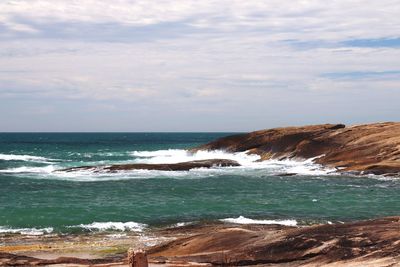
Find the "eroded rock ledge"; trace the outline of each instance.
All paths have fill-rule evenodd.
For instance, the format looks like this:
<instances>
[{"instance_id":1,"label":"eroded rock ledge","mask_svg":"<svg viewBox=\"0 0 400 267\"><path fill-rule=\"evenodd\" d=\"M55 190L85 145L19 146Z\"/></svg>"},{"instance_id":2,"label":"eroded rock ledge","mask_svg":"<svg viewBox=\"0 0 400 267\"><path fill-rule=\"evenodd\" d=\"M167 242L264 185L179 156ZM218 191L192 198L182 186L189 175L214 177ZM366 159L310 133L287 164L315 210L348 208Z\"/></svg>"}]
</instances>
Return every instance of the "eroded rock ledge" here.
<instances>
[{"instance_id":1,"label":"eroded rock ledge","mask_svg":"<svg viewBox=\"0 0 400 267\"><path fill-rule=\"evenodd\" d=\"M276 159L287 159L300 158L305 159L318 157L315 162L323 165L340 169L341 171L362 173L367 174L380 174L395 175L400 174L400 123L392 122L387 122L352 126L348 127L342 124L329 124L294 127L277 128L257 131L253 132L225 137L193 149L192 151L203 150L225 150L231 152L239 152L248 151L252 154L256 154L261 156L261 160Z\"/></svg>"},{"instance_id":2,"label":"eroded rock ledge","mask_svg":"<svg viewBox=\"0 0 400 267\"><path fill-rule=\"evenodd\" d=\"M180 266L247 266L314 267L318 266L339 267L357 267L361 266L370 267L391 267L400 266L400 216L339 224L318 225L301 227L293 227L278 225L242 225L222 223L210 223L192 224L181 227L162 229L154 229L150 235L169 240L174 240L147 249L148 260L151 266L163 267ZM53 249L47 242L37 247L37 251L32 255L32 250L26 250L27 246L13 243L12 250L7 250L11 246L6 247L4 252L0 246L0 266L117 266L128 266L126 251L109 254L93 259L78 253L75 257L65 256L54 257L58 253L63 256L63 250L57 250L57 244ZM91 245L94 251L98 251L97 243L98 239L92 240L88 237L84 242ZM51 239L64 239L66 243L71 241L68 236L61 235ZM74 242L75 249L83 249L78 242ZM138 239L132 239L132 246L137 246ZM74 251L74 247L67 245L68 252Z\"/></svg>"},{"instance_id":3,"label":"eroded rock ledge","mask_svg":"<svg viewBox=\"0 0 400 267\"><path fill-rule=\"evenodd\" d=\"M271 225L264 226L260 225L214 227L213 229L207 228L189 237L185 237L153 248L147 252L152 260L184 261L206 263L219 266L224 265L231 266L265 264L264 266L332 266L360 266L365 263L369 266L396 266L400 259L400 217L389 217L380 219L341 224L309 226L300 228Z\"/></svg>"},{"instance_id":4,"label":"eroded rock ledge","mask_svg":"<svg viewBox=\"0 0 400 267\"><path fill-rule=\"evenodd\" d=\"M185 162L178 163L164 164L139 164L141 163L133 164L123 164L107 166L83 166L64 169L56 171L72 172L77 171L81 171L106 172L113 172L135 170L149 170L172 171L185 171L196 168L204 168L221 167L225 167L240 166L240 164L234 160L222 159L212 159L208 160L201 160Z\"/></svg>"}]
</instances>

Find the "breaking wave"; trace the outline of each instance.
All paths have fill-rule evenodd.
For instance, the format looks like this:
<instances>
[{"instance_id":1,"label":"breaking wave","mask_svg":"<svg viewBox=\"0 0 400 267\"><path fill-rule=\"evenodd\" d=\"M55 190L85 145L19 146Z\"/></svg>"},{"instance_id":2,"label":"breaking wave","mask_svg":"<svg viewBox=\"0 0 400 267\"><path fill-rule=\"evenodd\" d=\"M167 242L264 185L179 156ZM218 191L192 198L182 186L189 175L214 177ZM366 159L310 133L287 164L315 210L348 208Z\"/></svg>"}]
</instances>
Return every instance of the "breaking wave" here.
<instances>
[{"instance_id":1,"label":"breaking wave","mask_svg":"<svg viewBox=\"0 0 400 267\"><path fill-rule=\"evenodd\" d=\"M146 151L137 151L129 152L130 156L124 160L116 162L102 161L90 162L90 166L135 163L150 163L154 164L167 163L175 163L189 161L211 159L227 159L236 161L242 166L232 167L227 167L199 168L186 171L133 170L112 173L103 172L99 169L80 170L71 172L59 170L67 167L80 166L86 164L81 162L70 162L66 163L62 162L55 164L51 163L45 166L26 166L4 169L0 170L0 173L15 175L31 178L50 179L58 179L74 181L86 181L90 182L97 181L136 179L161 178L192 179L204 178L222 175L239 175L255 177L266 174L269 175L295 174L300 175L324 175L335 173L335 170L326 168L313 162L315 158L304 160L273 160L259 161L260 156L249 154L245 152L231 153L219 150L213 151L198 151L194 153L181 149L167 149L169 150ZM45 158L38 157L36 158L44 160Z\"/></svg>"},{"instance_id":2,"label":"breaking wave","mask_svg":"<svg viewBox=\"0 0 400 267\"><path fill-rule=\"evenodd\" d=\"M29 167L27 166L12 168L1 170L0 169L0 173L8 173L13 174L11 173L20 174L28 173L37 174L50 174L57 168L53 165L47 165L49 166L37 167Z\"/></svg>"},{"instance_id":3,"label":"breaking wave","mask_svg":"<svg viewBox=\"0 0 400 267\"><path fill-rule=\"evenodd\" d=\"M234 169L265 169L271 172L271 174L275 173L294 173L304 175L324 175L337 171L334 169L325 168L319 164L313 163L316 158L312 158L305 160L273 160L259 161L261 156L244 152L230 153L222 150L206 151L199 151L192 153L186 150L170 149L169 150L147 151L135 151L131 154L136 157L135 162L140 163L175 163L188 161L212 159L228 159L237 161L242 166L238 167L233 167L223 168L223 170Z\"/></svg>"},{"instance_id":4,"label":"breaking wave","mask_svg":"<svg viewBox=\"0 0 400 267\"><path fill-rule=\"evenodd\" d=\"M237 161L240 165L247 165L260 159L259 155L250 155L245 152L229 153L221 150L207 151L198 151L193 153L189 151L180 149L167 149L169 150L147 151L135 151L131 153L134 157L136 157L135 161L139 163L150 163L154 164L167 163L176 163L190 161L212 159L228 159Z\"/></svg>"},{"instance_id":5,"label":"breaking wave","mask_svg":"<svg viewBox=\"0 0 400 267\"><path fill-rule=\"evenodd\" d=\"M143 224L135 222L94 222L90 224L82 224L75 226L71 226L68 228L80 228L85 229L91 231L100 231L98 232L107 231L126 231L141 232L148 226L145 224Z\"/></svg>"},{"instance_id":6,"label":"breaking wave","mask_svg":"<svg viewBox=\"0 0 400 267\"><path fill-rule=\"evenodd\" d=\"M54 161L54 160L39 156L25 155L7 154L0 154L0 160L9 161L22 161L41 162L47 162Z\"/></svg>"},{"instance_id":7,"label":"breaking wave","mask_svg":"<svg viewBox=\"0 0 400 267\"><path fill-rule=\"evenodd\" d=\"M275 224L289 226L297 226L297 224L298 224L296 220L260 220L252 219L241 216L237 217L239 218L229 218L219 220L227 223L244 224Z\"/></svg>"},{"instance_id":8,"label":"breaking wave","mask_svg":"<svg viewBox=\"0 0 400 267\"><path fill-rule=\"evenodd\" d=\"M11 228L4 226L0 226L0 234L13 234L32 235L36 235L34 236L48 234L53 232L53 228L52 227L44 228Z\"/></svg>"}]
</instances>

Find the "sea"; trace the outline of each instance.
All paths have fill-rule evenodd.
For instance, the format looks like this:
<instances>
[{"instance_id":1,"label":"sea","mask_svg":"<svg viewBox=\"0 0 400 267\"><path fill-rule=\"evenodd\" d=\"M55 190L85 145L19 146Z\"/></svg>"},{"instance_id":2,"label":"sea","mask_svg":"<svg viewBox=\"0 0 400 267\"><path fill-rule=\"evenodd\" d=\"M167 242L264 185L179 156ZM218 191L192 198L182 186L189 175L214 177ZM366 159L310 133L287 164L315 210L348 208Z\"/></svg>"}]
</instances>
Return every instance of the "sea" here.
<instances>
[{"instance_id":1,"label":"sea","mask_svg":"<svg viewBox=\"0 0 400 267\"><path fill-rule=\"evenodd\" d=\"M0 133L0 235L9 234L34 235L115 232L140 232L156 227L169 227L195 223L222 222L245 224L263 224L306 225L326 223L338 223L400 214L400 177L343 175L307 160L273 160L260 162L258 155L249 155L245 152L229 153L222 151L199 151L191 154L188 149L234 133ZM139 170L105 173L86 170L67 172L61 170L70 167L138 163L170 163L213 158L233 159L240 163L241 167L214 167L210 169L201 168L188 171L169 171Z\"/></svg>"}]
</instances>

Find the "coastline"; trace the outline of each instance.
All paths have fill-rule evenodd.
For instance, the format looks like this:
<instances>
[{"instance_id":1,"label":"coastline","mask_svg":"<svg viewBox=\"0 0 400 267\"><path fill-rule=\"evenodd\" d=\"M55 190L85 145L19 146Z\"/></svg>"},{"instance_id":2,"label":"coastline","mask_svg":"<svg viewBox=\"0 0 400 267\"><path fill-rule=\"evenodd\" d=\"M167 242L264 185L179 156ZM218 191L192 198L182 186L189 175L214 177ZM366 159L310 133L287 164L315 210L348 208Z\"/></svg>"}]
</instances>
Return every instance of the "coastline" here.
<instances>
[{"instance_id":1,"label":"coastline","mask_svg":"<svg viewBox=\"0 0 400 267\"><path fill-rule=\"evenodd\" d=\"M66 197L73 202L76 210L81 209L82 203L78 198L85 196L86 203L94 215L104 210L94 198L107 206L110 200L117 201L108 210L109 214L130 215L137 208L135 203L141 203L141 212L152 211L143 215L144 219L154 216L165 222L172 219L175 209L159 209L172 199L176 207L187 210L182 218L199 219L200 223L180 224L173 227L148 227L131 215L128 219L94 220L81 224L78 220L73 223L59 223L58 227L78 228L77 232L54 232L41 229L44 235L7 233L5 227L0 235L0 266L54 265L59 266L127 266L127 249L146 250L150 266L256 265L269 266L396 266L400 260L400 216L384 217L390 215L398 215L397 196L400 138L400 123L382 123L368 125L346 127L342 125L318 125L272 129L221 138L191 150L192 154L186 150L164 150L136 152L138 161L131 164L85 166L60 169L62 174L72 174L68 181L61 181L49 175L44 177L53 179L51 183L38 179L29 179L30 183L39 190L26 192L46 192L58 197L54 190L59 188L63 194L58 203L61 211ZM140 176L118 181L108 180L114 175L125 175L124 171L144 168L148 171L166 171L165 176L147 180ZM298 175L280 164L303 159L299 167L304 168L306 162L314 175ZM5 175L5 184L19 194L25 187L24 180ZM318 224L304 225L292 219L294 214L321 219ZM318 166L330 167L337 170L338 178L320 176ZM242 217L236 218L238 212L247 211L244 215L250 215L253 207L255 216L260 215L271 220L253 220ZM233 159L220 158L196 159L196 152L201 150L204 156L215 156L215 150L223 151L217 155L227 155ZM88 183L75 178L76 172L84 178L89 170L99 183ZM388 181L356 180L357 175L377 175ZM256 165L263 162L277 163L276 171L266 172L266 165ZM218 222L206 222L200 220L209 216L215 219L216 213L222 217ZM235 157L249 164L251 169L236 165ZM191 161L174 163L176 154L181 158L195 158ZM159 196L154 203L146 202L150 193ZM21 164L21 154L17 160L14 154L10 164ZM342 218L349 221L342 223L326 218ZM279 224L273 218L284 218L286 223ZM27 210L20 206L21 216L27 216ZM112 223L115 231L96 231L107 229ZM185 179L175 179L180 170ZM142 198L143 188L152 188ZM222 212L236 206L234 213ZM263 198L262 203L253 197L257 194ZM359 216L352 217L353 209L357 209ZM203 208L203 215L198 217L198 208ZM127 152L124 161L132 160ZM47 226L52 229L53 224L35 224ZM40 159L30 156L28 161ZM208 211L208 203L215 206ZM194 195L197 202L190 203ZM223 199L229 197L228 201L222 204ZM345 173L350 173L352 177L345 177ZM340 215L331 213L340 210ZM205 184L209 190L203 192ZM235 177L235 185L230 176ZM191 180L194 174L199 176ZM23 176L27 173L17 172ZM296 163L291 170L296 169Z\"/></svg>"},{"instance_id":2,"label":"coastline","mask_svg":"<svg viewBox=\"0 0 400 267\"><path fill-rule=\"evenodd\" d=\"M119 236L107 234L53 235L34 236L10 235L1 238L0 261L0 266L25 266L29 265L64 266L127 266L127 249L144 249L147 253L150 266L179 266L193 266L197 263L208 266L215 265L238 265L289 266L358 266L362 264L366 266L399 266L400 258L400 217L396 216L339 224L326 224L307 226L289 226L273 224L249 224L215 223L191 224L178 227L151 229L142 234L134 233L125 233Z\"/></svg>"}]
</instances>

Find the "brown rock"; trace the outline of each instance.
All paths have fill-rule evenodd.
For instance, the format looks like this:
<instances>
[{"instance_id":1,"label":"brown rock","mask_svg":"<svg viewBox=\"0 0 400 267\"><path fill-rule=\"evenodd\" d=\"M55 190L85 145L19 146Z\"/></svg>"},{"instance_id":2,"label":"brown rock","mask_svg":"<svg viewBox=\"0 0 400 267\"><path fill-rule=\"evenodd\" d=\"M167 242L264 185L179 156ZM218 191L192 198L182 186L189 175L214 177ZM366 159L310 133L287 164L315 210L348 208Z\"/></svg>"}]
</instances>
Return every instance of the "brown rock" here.
<instances>
[{"instance_id":1,"label":"brown rock","mask_svg":"<svg viewBox=\"0 0 400 267\"><path fill-rule=\"evenodd\" d=\"M10 253L0 252L0 266L43 266L58 265L58 266L62 265L85 266L94 266L99 264L104 267L108 266L116 262L121 262L121 259L117 257L115 258L91 259L86 259L71 257L61 257L54 259L42 259L21 255L12 254Z\"/></svg>"},{"instance_id":2,"label":"brown rock","mask_svg":"<svg viewBox=\"0 0 400 267\"><path fill-rule=\"evenodd\" d=\"M135 251L133 250L129 250L128 253L128 266L131 267L148 267L148 263L147 256L145 252L141 250Z\"/></svg>"},{"instance_id":3,"label":"brown rock","mask_svg":"<svg viewBox=\"0 0 400 267\"><path fill-rule=\"evenodd\" d=\"M393 174L400 173L400 123L390 122L351 126L346 128L344 124L333 124L315 125L299 127L291 127L262 130L249 133L225 137L194 149L191 151L223 149L230 152L249 151L248 153L260 155L262 160L274 159L311 158L318 157L314 162L331 167L338 168L343 171L355 171L359 173L370 174Z\"/></svg>"},{"instance_id":4,"label":"brown rock","mask_svg":"<svg viewBox=\"0 0 400 267\"><path fill-rule=\"evenodd\" d=\"M150 258L162 257L171 260L177 260L207 263L215 265L240 265L273 264L285 266L324 266L331 263L342 263L333 266L347 266L351 263L364 262L372 262L379 260L392 263L400 260L400 217L390 217L380 219L343 224L321 225L298 228L286 227L276 228L269 226L262 228L242 226L229 226L225 228L206 230L189 237L184 237L166 244L152 248L148 252Z\"/></svg>"},{"instance_id":5,"label":"brown rock","mask_svg":"<svg viewBox=\"0 0 400 267\"><path fill-rule=\"evenodd\" d=\"M185 171L196 168L207 168L218 167L241 166L238 162L232 160L224 159L210 159L208 160L201 160L185 162L178 163L164 164L125 164L106 166L86 166L76 167L59 170L56 171L60 171L71 172L75 171L88 170L96 172L112 172L143 169L148 170L174 171Z\"/></svg>"}]
</instances>

